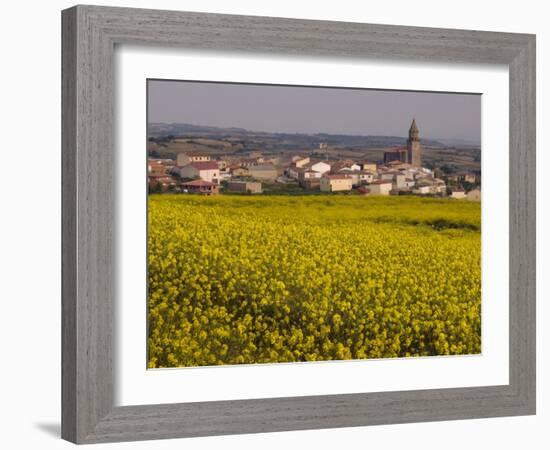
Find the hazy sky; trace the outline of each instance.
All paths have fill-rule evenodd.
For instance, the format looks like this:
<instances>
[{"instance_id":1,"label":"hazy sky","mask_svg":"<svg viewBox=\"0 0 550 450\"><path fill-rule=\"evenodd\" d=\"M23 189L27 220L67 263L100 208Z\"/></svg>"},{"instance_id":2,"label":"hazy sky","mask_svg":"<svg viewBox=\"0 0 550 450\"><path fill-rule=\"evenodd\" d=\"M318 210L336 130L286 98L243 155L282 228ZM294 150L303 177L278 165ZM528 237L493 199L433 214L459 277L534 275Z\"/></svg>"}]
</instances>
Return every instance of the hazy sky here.
<instances>
[{"instance_id":1,"label":"hazy sky","mask_svg":"<svg viewBox=\"0 0 550 450\"><path fill-rule=\"evenodd\" d=\"M237 127L258 131L301 133L316 133L406 136L413 116L416 118L421 138L462 139L480 142L481 134L481 96L474 94L459 94L351 89L320 88L176 81L149 80L148 122L183 123L224 127Z\"/></svg>"}]
</instances>

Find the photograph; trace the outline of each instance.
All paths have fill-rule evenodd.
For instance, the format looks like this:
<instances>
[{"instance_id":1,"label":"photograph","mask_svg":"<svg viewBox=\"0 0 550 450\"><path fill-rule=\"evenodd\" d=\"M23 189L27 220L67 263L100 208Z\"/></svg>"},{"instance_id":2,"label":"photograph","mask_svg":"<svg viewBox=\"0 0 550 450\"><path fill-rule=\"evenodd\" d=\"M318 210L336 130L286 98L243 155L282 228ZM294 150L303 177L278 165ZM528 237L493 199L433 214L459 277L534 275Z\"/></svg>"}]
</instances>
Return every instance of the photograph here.
<instances>
[{"instance_id":1,"label":"photograph","mask_svg":"<svg viewBox=\"0 0 550 450\"><path fill-rule=\"evenodd\" d=\"M481 354L481 94L226 83L148 79L147 84L148 290L147 294L148 368L155 368L465 355Z\"/></svg>"},{"instance_id":2,"label":"photograph","mask_svg":"<svg viewBox=\"0 0 550 450\"><path fill-rule=\"evenodd\" d=\"M339 449L367 446L392 450L547 449L550 409L548 330L550 307L541 307L550 290L550 242L543 231L550 228L550 183L544 183L545 149L550 142L550 88L550 30L544 3L527 0L514 9L494 0L449 6L432 0L380 2L134 1L106 0L96 4L35 0L3 3L2 43L6 70L1 70L6 178L1 232L3 305L2 449L66 450L72 445L92 445L92 450L207 450ZM24 177L27 161L46 175L38 185Z\"/></svg>"}]
</instances>

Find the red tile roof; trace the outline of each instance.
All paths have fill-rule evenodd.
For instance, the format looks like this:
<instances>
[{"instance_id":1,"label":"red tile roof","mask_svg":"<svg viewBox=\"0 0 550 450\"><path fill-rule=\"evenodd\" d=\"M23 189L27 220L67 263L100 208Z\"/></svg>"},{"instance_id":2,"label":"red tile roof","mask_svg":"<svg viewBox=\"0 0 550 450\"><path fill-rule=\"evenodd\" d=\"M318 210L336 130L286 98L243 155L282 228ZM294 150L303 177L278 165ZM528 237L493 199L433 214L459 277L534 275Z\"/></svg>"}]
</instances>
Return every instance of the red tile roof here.
<instances>
[{"instance_id":1,"label":"red tile roof","mask_svg":"<svg viewBox=\"0 0 550 450\"><path fill-rule=\"evenodd\" d=\"M193 162L191 165L198 170L211 170L218 169L218 166L217 162L213 161L206 161L204 162Z\"/></svg>"}]
</instances>

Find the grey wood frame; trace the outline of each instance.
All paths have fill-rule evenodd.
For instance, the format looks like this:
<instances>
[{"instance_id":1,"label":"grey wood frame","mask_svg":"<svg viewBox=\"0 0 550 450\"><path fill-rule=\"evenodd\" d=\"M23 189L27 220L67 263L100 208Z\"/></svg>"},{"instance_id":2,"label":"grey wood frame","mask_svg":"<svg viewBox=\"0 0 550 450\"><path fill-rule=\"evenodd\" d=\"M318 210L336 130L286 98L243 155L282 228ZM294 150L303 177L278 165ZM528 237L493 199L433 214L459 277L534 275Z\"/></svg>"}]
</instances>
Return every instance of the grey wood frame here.
<instances>
[{"instance_id":1,"label":"grey wood frame","mask_svg":"<svg viewBox=\"0 0 550 450\"><path fill-rule=\"evenodd\" d=\"M88 443L325 428L535 414L535 35L318 21L89 6L76 6L62 12L62 402L62 438L77 443ZM195 49L356 58L385 58L424 61L505 64L509 67L510 97L510 324L510 384L498 386L264 399L115 407L113 401L113 377L112 360L114 295L113 226L114 206L113 159L113 55L115 43L147 44Z\"/></svg>"}]
</instances>

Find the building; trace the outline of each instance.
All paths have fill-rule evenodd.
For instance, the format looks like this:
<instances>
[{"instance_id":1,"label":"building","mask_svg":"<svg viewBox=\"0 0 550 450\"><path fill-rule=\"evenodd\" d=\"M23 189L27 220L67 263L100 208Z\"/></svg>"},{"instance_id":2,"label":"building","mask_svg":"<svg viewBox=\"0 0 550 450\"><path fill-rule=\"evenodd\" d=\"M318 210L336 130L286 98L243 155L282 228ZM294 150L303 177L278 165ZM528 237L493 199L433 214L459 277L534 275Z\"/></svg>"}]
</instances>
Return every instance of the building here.
<instances>
[{"instance_id":1,"label":"building","mask_svg":"<svg viewBox=\"0 0 550 450\"><path fill-rule=\"evenodd\" d=\"M358 172L359 182L359 184L366 184L370 183L374 181L375 173L367 170L363 170Z\"/></svg>"},{"instance_id":2,"label":"building","mask_svg":"<svg viewBox=\"0 0 550 450\"><path fill-rule=\"evenodd\" d=\"M269 156L264 158L264 163L270 163L276 166L277 166L281 165L282 159L280 156L275 155L271 156L272 155Z\"/></svg>"},{"instance_id":3,"label":"building","mask_svg":"<svg viewBox=\"0 0 550 450\"><path fill-rule=\"evenodd\" d=\"M405 170L412 169L412 165L405 162L397 161L393 160L395 161L390 161L387 165L389 169L394 170Z\"/></svg>"},{"instance_id":4,"label":"building","mask_svg":"<svg viewBox=\"0 0 550 450\"><path fill-rule=\"evenodd\" d=\"M308 178L300 182L300 186L307 190L320 190L320 178Z\"/></svg>"},{"instance_id":5,"label":"building","mask_svg":"<svg viewBox=\"0 0 550 450\"><path fill-rule=\"evenodd\" d=\"M166 166L161 162L163 161L150 159L148 161L148 174L155 175L166 175L167 171L166 170Z\"/></svg>"},{"instance_id":6,"label":"building","mask_svg":"<svg viewBox=\"0 0 550 450\"><path fill-rule=\"evenodd\" d=\"M334 174L330 175L324 175L320 180L320 190L324 192L351 191L352 187L352 178L347 175L343 174Z\"/></svg>"},{"instance_id":7,"label":"building","mask_svg":"<svg viewBox=\"0 0 550 450\"><path fill-rule=\"evenodd\" d=\"M387 171L389 172L381 173L379 176L381 180L389 181L393 181L393 180L397 173L398 174L400 173L396 171Z\"/></svg>"},{"instance_id":8,"label":"building","mask_svg":"<svg viewBox=\"0 0 550 450\"><path fill-rule=\"evenodd\" d=\"M236 166L237 167L232 167L230 168L230 172L233 177L244 177L249 176L249 172L248 168L244 167Z\"/></svg>"},{"instance_id":9,"label":"building","mask_svg":"<svg viewBox=\"0 0 550 450\"><path fill-rule=\"evenodd\" d=\"M453 175L449 175L448 178L449 180L457 182L466 182L471 184L475 184L477 182L477 178L475 174L466 172L461 172L463 173L458 173Z\"/></svg>"},{"instance_id":10,"label":"building","mask_svg":"<svg viewBox=\"0 0 550 450\"><path fill-rule=\"evenodd\" d=\"M421 158L421 148L419 136L419 131L414 118L413 119L409 131L406 148L397 148L388 150L384 152L384 164L393 163L406 163L411 165L414 167L421 167L422 163Z\"/></svg>"},{"instance_id":11,"label":"building","mask_svg":"<svg viewBox=\"0 0 550 450\"><path fill-rule=\"evenodd\" d=\"M427 195L431 193L431 186L427 184L417 185L416 187L413 191L413 193L421 195Z\"/></svg>"},{"instance_id":12,"label":"building","mask_svg":"<svg viewBox=\"0 0 550 450\"><path fill-rule=\"evenodd\" d=\"M375 162L367 161L363 161L359 163L359 165L361 168L361 170L365 171L376 172L377 168L377 164Z\"/></svg>"},{"instance_id":13,"label":"building","mask_svg":"<svg viewBox=\"0 0 550 450\"><path fill-rule=\"evenodd\" d=\"M229 181L226 186L227 191L236 192L248 193L253 194L262 194L262 186L261 182L245 181Z\"/></svg>"},{"instance_id":14,"label":"building","mask_svg":"<svg viewBox=\"0 0 550 450\"><path fill-rule=\"evenodd\" d=\"M245 167L249 167L256 166L261 163L263 163L263 158L259 157L255 158L241 158L239 164L240 162L240 166Z\"/></svg>"},{"instance_id":15,"label":"building","mask_svg":"<svg viewBox=\"0 0 550 450\"><path fill-rule=\"evenodd\" d=\"M424 178L419 181L416 185L412 191L414 194L425 195L446 195L447 189L444 181L440 179L436 178ZM408 180L405 181L408 183Z\"/></svg>"},{"instance_id":16,"label":"building","mask_svg":"<svg viewBox=\"0 0 550 450\"><path fill-rule=\"evenodd\" d=\"M232 179L232 175L230 171L226 170L220 170L219 177L219 182L226 181Z\"/></svg>"},{"instance_id":17,"label":"building","mask_svg":"<svg viewBox=\"0 0 550 450\"><path fill-rule=\"evenodd\" d=\"M318 161L320 162L316 162L309 165L309 169L321 173L319 174L324 174L330 171L331 169L331 165L326 162L322 161Z\"/></svg>"},{"instance_id":18,"label":"building","mask_svg":"<svg viewBox=\"0 0 550 450\"><path fill-rule=\"evenodd\" d=\"M392 182L388 180L377 180L379 181L375 181L368 185L368 189L370 190L370 194L373 195L389 195L391 190L392 190Z\"/></svg>"},{"instance_id":19,"label":"building","mask_svg":"<svg viewBox=\"0 0 550 450\"><path fill-rule=\"evenodd\" d=\"M447 188L445 182L441 179L437 178L434 178L432 184L432 192L436 194L441 194L446 195L447 191Z\"/></svg>"},{"instance_id":20,"label":"building","mask_svg":"<svg viewBox=\"0 0 550 450\"><path fill-rule=\"evenodd\" d=\"M353 171L357 171L361 170L361 166L360 165L348 160L349 161L343 161L335 163L331 166L331 169L333 173L339 172L343 170Z\"/></svg>"},{"instance_id":21,"label":"building","mask_svg":"<svg viewBox=\"0 0 550 450\"><path fill-rule=\"evenodd\" d=\"M345 174L352 179L352 186L354 187L359 185L360 183L360 171L356 170L352 170L345 168L346 169L342 169L338 172L341 174Z\"/></svg>"},{"instance_id":22,"label":"building","mask_svg":"<svg viewBox=\"0 0 550 450\"><path fill-rule=\"evenodd\" d=\"M215 161L209 161L205 162L194 162L190 164L186 165L182 167L177 167L177 172L181 178L200 178L203 180L210 182L218 183L220 178L220 171L218 165Z\"/></svg>"},{"instance_id":23,"label":"building","mask_svg":"<svg viewBox=\"0 0 550 450\"><path fill-rule=\"evenodd\" d=\"M298 169L298 181L299 185L307 189L314 189L316 185L318 188L320 184L320 179L322 175L321 173L313 170L305 169ZM317 180L313 181L310 180Z\"/></svg>"},{"instance_id":24,"label":"building","mask_svg":"<svg viewBox=\"0 0 550 450\"><path fill-rule=\"evenodd\" d=\"M419 180L429 179L433 177L433 173L428 170L429 169L422 168L422 170L418 171L415 172L413 176L414 176L414 179L418 181Z\"/></svg>"},{"instance_id":25,"label":"building","mask_svg":"<svg viewBox=\"0 0 550 450\"><path fill-rule=\"evenodd\" d=\"M421 167L421 149L419 137L419 131L416 124L414 117L411 126L409 130L409 137L407 141L407 160L406 162L410 164L414 167Z\"/></svg>"},{"instance_id":26,"label":"building","mask_svg":"<svg viewBox=\"0 0 550 450\"><path fill-rule=\"evenodd\" d=\"M407 187L406 184L406 177L405 175L400 173L401 174L396 174L394 177L395 184L397 189L403 189Z\"/></svg>"},{"instance_id":27,"label":"building","mask_svg":"<svg viewBox=\"0 0 550 450\"><path fill-rule=\"evenodd\" d=\"M194 152L188 152L184 153L179 153L177 156L176 166L185 166L192 163L199 162L205 162L210 161L210 156L204 153Z\"/></svg>"},{"instance_id":28,"label":"building","mask_svg":"<svg viewBox=\"0 0 550 450\"><path fill-rule=\"evenodd\" d=\"M307 179L319 178L323 175L319 172L314 170L306 169L297 169L298 173L298 178L299 182L301 182Z\"/></svg>"},{"instance_id":29,"label":"building","mask_svg":"<svg viewBox=\"0 0 550 450\"><path fill-rule=\"evenodd\" d=\"M176 186L175 180L171 177L167 175L163 174L150 174L148 177L148 185L150 190L155 191L161 191L163 192L174 189Z\"/></svg>"},{"instance_id":30,"label":"building","mask_svg":"<svg viewBox=\"0 0 550 450\"><path fill-rule=\"evenodd\" d=\"M259 180L270 181L275 181L278 175L276 167L272 164L259 164L259 165L248 167L248 172L250 176Z\"/></svg>"},{"instance_id":31,"label":"building","mask_svg":"<svg viewBox=\"0 0 550 450\"><path fill-rule=\"evenodd\" d=\"M467 199L471 201L481 201L481 190L477 188L470 191L466 194Z\"/></svg>"},{"instance_id":32,"label":"building","mask_svg":"<svg viewBox=\"0 0 550 450\"><path fill-rule=\"evenodd\" d=\"M225 160L217 160L216 163L218 164L218 168L222 171L224 171L228 169L229 165L227 161Z\"/></svg>"},{"instance_id":33,"label":"building","mask_svg":"<svg viewBox=\"0 0 550 450\"><path fill-rule=\"evenodd\" d=\"M198 179L187 182L181 184L183 190L189 193L195 194L210 195L214 195L219 193L219 185L206 180Z\"/></svg>"},{"instance_id":34,"label":"building","mask_svg":"<svg viewBox=\"0 0 550 450\"><path fill-rule=\"evenodd\" d=\"M159 175L166 175L170 173L174 166L176 162L172 159L162 158L148 158L148 174Z\"/></svg>"},{"instance_id":35,"label":"building","mask_svg":"<svg viewBox=\"0 0 550 450\"><path fill-rule=\"evenodd\" d=\"M450 197L456 199L464 199L466 198L466 194L464 190L462 189L453 189L451 192Z\"/></svg>"},{"instance_id":36,"label":"building","mask_svg":"<svg viewBox=\"0 0 550 450\"><path fill-rule=\"evenodd\" d=\"M295 166L299 168L304 166L310 162L310 158L306 156L307 157L303 157L298 155L293 157L292 156L292 161L295 165Z\"/></svg>"},{"instance_id":37,"label":"building","mask_svg":"<svg viewBox=\"0 0 550 450\"><path fill-rule=\"evenodd\" d=\"M295 166L295 164L290 164L284 171L284 175L285 175L289 178L296 180L298 180L301 169Z\"/></svg>"}]
</instances>

